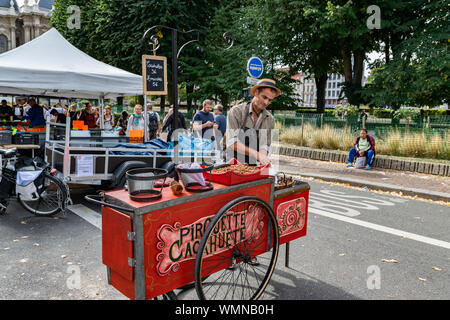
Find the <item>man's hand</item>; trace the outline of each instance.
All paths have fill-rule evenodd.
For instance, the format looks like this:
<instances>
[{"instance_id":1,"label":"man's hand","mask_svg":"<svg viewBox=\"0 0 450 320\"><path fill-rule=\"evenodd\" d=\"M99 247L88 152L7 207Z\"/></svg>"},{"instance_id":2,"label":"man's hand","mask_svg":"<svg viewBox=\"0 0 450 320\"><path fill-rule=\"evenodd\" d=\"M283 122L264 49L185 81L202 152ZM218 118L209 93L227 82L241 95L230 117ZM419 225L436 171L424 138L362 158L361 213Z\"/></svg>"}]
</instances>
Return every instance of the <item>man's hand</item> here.
<instances>
[{"instance_id":1,"label":"man's hand","mask_svg":"<svg viewBox=\"0 0 450 320\"><path fill-rule=\"evenodd\" d=\"M271 162L267 155L267 152L265 150L261 150L263 151L258 152L257 160L263 165L265 165Z\"/></svg>"},{"instance_id":2,"label":"man's hand","mask_svg":"<svg viewBox=\"0 0 450 320\"><path fill-rule=\"evenodd\" d=\"M205 127L212 127L214 124L214 122L209 121L205 123Z\"/></svg>"}]
</instances>

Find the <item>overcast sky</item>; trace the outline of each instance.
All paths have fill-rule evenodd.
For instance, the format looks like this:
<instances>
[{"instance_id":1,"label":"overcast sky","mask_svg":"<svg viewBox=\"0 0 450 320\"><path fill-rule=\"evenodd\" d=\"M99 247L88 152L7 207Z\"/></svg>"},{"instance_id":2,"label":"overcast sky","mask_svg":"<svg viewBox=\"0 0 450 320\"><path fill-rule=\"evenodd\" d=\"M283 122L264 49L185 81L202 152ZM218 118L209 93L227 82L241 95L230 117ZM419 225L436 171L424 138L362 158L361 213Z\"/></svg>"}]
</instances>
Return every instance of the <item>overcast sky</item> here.
<instances>
[{"instance_id":1,"label":"overcast sky","mask_svg":"<svg viewBox=\"0 0 450 320\"><path fill-rule=\"evenodd\" d=\"M378 52L372 52L368 54L367 53L368 62L365 63L365 73L364 73L367 78L370 74L370 70L368 64L371 63L378 58L383 56L385 54Z\"/></svg>"}]
</instances>

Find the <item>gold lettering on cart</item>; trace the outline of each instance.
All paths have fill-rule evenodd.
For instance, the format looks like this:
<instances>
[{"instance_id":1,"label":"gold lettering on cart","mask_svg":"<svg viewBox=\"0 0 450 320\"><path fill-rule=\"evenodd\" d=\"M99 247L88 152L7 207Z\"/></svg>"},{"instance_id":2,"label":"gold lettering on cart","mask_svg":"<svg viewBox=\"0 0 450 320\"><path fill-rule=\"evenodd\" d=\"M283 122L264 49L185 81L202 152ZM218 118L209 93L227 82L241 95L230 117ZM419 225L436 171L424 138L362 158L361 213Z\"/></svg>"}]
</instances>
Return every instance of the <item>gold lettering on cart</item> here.
<instances>
[{"instance_id":1,"label":"gold lettering on cart","mask_svg":"<svg viewBox=\"0 0 450 320\"><path fill-rule=\"evenodd\" d=\"M188 225L182 226L180 222L176 222L173 226L166 224L162 225L157 233L158 242L157 249L161 251L156 256L157 263L156 270L161 277L167 275L171 272L175 272L179 271L180 263L191 259L195 259L202 237L215 215L211 215L200 219ZM249 206L246 211L234 212L230 211L220 219L210 234L207 242L205 246L205 253L207 257L231 249L236 245L244 241L250 242L257 241L263 233L265 224L263 220L264 215L261 207L253 206Z\"/></svg>"}]
</instances>

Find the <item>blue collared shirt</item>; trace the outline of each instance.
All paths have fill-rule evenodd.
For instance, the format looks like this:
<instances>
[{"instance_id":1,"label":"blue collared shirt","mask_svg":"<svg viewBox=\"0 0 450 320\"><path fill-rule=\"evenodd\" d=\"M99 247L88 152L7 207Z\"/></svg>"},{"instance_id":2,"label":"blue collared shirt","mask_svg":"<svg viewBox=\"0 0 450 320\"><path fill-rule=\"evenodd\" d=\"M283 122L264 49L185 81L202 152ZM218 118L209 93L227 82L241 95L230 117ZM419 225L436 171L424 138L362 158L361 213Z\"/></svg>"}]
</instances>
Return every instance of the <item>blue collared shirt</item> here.
<instances>
[{"instance_id":1,"label":"blue collared shirt","mask_svg":"<svg viewBox=\"0 0 450 320\"><path fill-rule=\"evenodd\" d=\"M30 125L33 126L37 126L44 125L46 124L46 120L44 114L44 108L36 104L27 112L29 113L22 118L25 120L31 120Z\"/></svg>"}]
</instances>

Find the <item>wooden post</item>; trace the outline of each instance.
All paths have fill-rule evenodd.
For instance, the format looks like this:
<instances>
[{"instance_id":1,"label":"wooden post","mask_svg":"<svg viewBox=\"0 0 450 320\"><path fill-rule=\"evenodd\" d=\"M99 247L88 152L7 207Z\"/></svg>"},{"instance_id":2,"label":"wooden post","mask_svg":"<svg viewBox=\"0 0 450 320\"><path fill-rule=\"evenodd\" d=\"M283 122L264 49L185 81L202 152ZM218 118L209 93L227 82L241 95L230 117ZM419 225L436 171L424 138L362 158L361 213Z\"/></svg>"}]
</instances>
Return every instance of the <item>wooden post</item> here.
<instances>
[{"instance_id":1,"label":"wooden post","mask_svg":"<svg viewBox=\"0 0 450 320\"><path fill-rule=\"evenodd\" d=\"M301 126L301 144L303 147L303 139L304 135L303 137L304 123L304 116L302 113Z\"/></svg>"}]
</instances>

